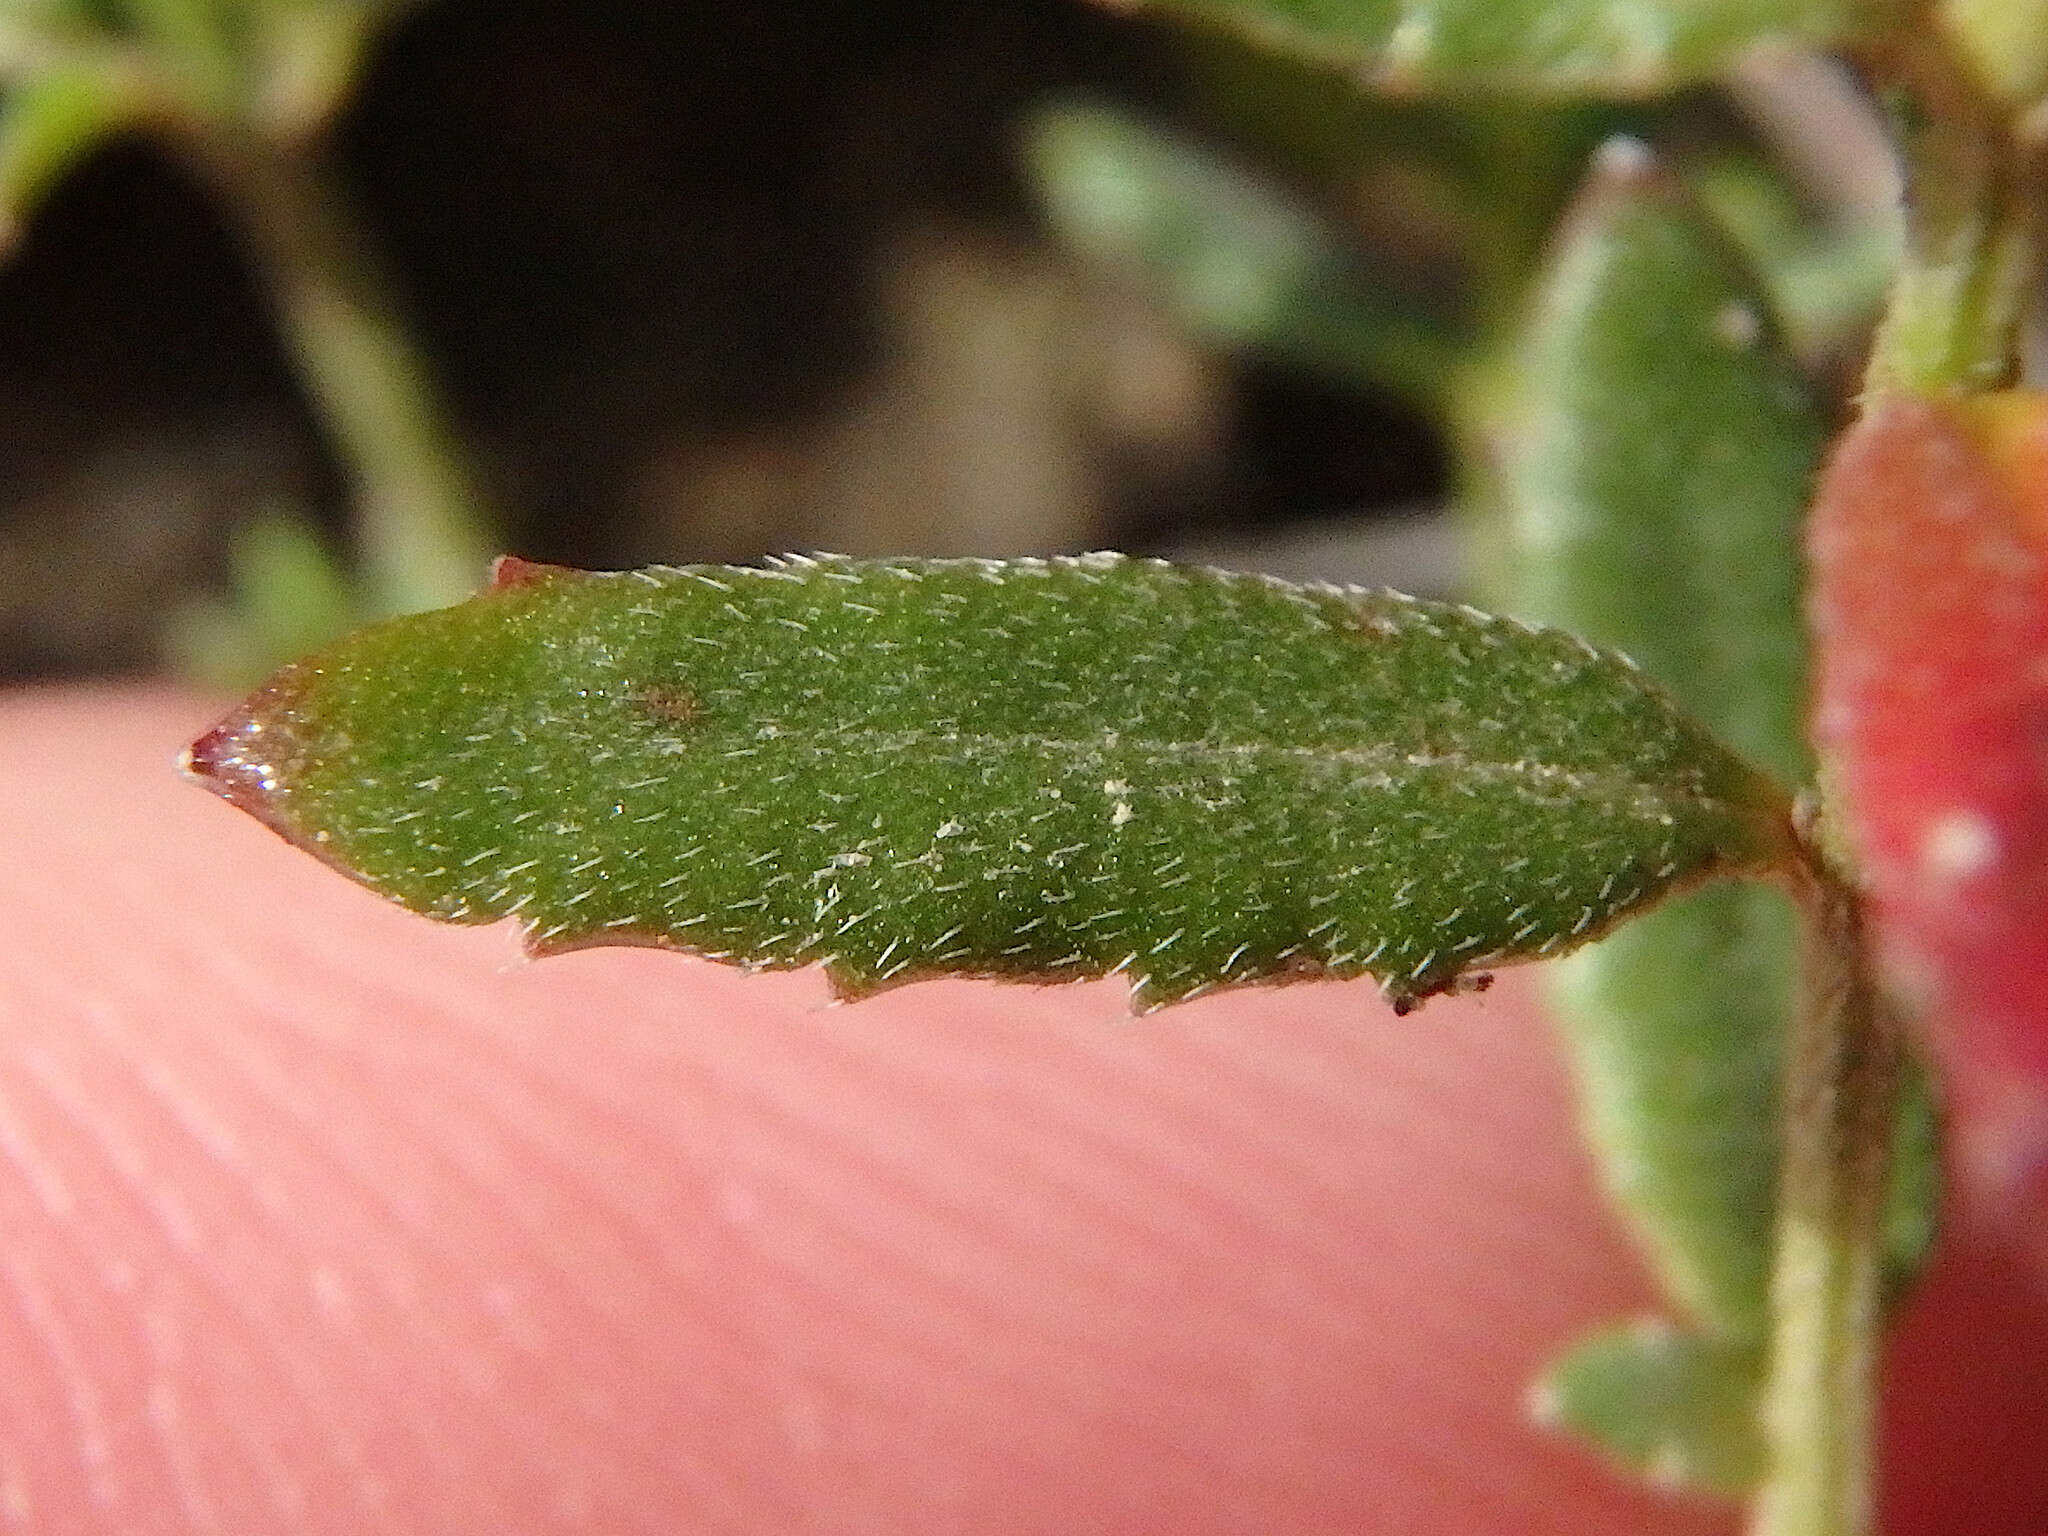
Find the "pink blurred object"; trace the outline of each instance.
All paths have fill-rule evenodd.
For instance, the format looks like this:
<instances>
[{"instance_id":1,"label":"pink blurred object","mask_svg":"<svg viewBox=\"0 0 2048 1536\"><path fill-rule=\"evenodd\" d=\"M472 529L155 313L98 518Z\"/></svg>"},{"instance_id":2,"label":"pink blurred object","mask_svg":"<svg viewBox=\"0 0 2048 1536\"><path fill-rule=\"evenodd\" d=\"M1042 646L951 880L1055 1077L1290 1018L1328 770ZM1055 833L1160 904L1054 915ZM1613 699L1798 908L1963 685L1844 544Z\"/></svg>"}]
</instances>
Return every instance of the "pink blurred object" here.
<instances>
[{"instance_id":1,"label":"pink blurred object","mask_svg":"<svg viewBox=\"0 0 2048 1536\"><path fill-rule=\"evenodd\" d=\"M1937 402L1902 396L1879 401L1844 437L1824 475L1811 526L1812 612L1818 659L1816 730L1828 786L1848 815L1848 831L1869 891L1887 972L1945 1071L1960 1153L1984 1195L2008 1208L2018 1231L2048 1224L2048 396L2011 392Z\"/></svg>"}]
</instances>

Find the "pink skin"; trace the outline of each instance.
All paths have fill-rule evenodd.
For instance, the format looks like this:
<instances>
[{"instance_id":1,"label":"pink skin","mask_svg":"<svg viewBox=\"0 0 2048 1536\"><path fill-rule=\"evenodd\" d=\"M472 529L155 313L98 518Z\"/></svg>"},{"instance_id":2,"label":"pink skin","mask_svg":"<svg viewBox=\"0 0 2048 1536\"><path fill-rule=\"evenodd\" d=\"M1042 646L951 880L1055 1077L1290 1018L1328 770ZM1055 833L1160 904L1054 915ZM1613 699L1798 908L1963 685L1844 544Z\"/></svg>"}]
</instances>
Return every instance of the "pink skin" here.
<instances>
[{"instance_id":1,"label":"pink skin","mask_svg":"<svg viewBox=\"0 0 2048 1536\"><path fill-rule=\"evenodd\" d=\"M438 927L389 908L170 772L172 754L218 707L193 699L106 690L0 698L0 872L9 920L0 1013L0 1532L462 1533L681 1532L1318 1533L1734 1536L1732 1513L1634 1491L1519 1417L1529 1373L1576 1331L1647 1305L1645 1283L1595 1199L1525 975L1397 1023L1367 983L1250 992L1130 1021L1114 989L927 984L835 1009L812 974L753 977L642 949L520 961L509 932ZM1887 1535L2037 1536L2048 1524L2048 1314L1964 1222L1894 1352Z\"/></svg>"}]
</instances>

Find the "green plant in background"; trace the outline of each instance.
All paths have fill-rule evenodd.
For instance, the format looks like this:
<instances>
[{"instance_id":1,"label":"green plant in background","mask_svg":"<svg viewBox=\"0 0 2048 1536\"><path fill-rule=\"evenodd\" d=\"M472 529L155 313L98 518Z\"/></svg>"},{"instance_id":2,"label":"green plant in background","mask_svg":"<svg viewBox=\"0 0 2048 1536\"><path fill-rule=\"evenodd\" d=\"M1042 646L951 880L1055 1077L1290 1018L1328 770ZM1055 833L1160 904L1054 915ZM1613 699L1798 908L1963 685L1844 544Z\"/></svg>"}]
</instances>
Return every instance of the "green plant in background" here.
<instances>
[{"instance_id":1,"label":"green plant in background","mask_svg":"<svg viewBox=\"0 0 2048 1536\"><path fill-rule=\"evenodd\" d=\"M345 191L326 163L321 136L345 99L370 39L412 0L0 0L0 249L18 237L39 202L74 164L116 135L142 134L165 149L207 190L242 240L251 268L354 494L360 579L350 605L356 618L432 607L466 592L491 547L486 505ZM283 540L293 542L292 570L321 555L311 534L256 530L240 542L236 604L209 608L186 626L180 648L209 671L246 674L280 660L278 620L293 590L266 586ZM333 578L319 578L320 602L296 627L334 620Z\"/></svg>"},{"instance_id":2,"label":"green plant in background","mask_svg":"<svg viewBox=\"0 0 2048 1536\"><path fill-rule=\"evenodd\" d=\"M1488 600L1515 615L1100 556L1014 563L811 560L593 575L510 562L467 604L374 627L283 673L191 749L191 771L292 840L414 910L462 922L514 916L534 950L645 940L748 965L821 964L848 994L945 973L1046 980L1123 973L1143 1007L1238 983L1371 974L1401 1010L1513 960L1547 958L1602 1174L1641 1238L1673 1314L1584 1340L1535 1389L1538 1408L1656 1481L1750 1497L1762 1536L1857 1536L1872 1529L1871 1427L1882 1313L1928 1245L1934 1197L1931 1099L1903 1052L1903 1012L1943 1051L1987 1052L2048 1082L2039 900L2048 889L2048 798L2037 747L2048 704L2048 401L2008 389L2035 263L2024 127L2048 71L2048 5L1922 7L1838 0L1182 0L1217 98L1303 167L1357 163L1298 111L1410 135L1409 209L1432 209L1473 290L1459 295L1243 173L1101 109L1059 109L1035 125L1029 153L1057 220L1077 243L1139 261L1163 296L1218 345L1262 347L1398 389L1440 416L1459 453ZM1889 101L1915 188L1908 227L1802 221L1767 162L1722 144L1691 183L1617 125L1653 135L1683 109L1642 99L1715 81L1759 47L1842 49ZM1822 472L1839 405L1809 375L1895 265L1862 417ZM1237 35L1372 86L1440 99L1356 115L1336 86L1217 40ZM1816 486L1813 592L1803 601L1799 546Z\"/></svg>"}]
</instances>

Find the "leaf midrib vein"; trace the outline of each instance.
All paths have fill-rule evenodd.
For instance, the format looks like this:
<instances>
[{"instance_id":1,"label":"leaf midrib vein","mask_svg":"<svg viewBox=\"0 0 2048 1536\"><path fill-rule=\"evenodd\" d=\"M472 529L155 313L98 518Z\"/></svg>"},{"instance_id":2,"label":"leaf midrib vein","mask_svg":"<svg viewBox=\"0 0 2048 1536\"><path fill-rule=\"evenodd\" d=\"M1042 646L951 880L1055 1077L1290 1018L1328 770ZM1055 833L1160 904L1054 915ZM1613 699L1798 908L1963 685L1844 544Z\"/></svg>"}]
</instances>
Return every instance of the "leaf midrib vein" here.
<instances>
[{"instance_id":1,"label":"leaf midrib vein","mask_svg":"<svg viewBox=\"0 0 2048 1536\"><path fill-rule=\"evenodd\" d=\"M1535 798L1597 800L1651 814L1678 805L1731 812L1730 801L1691 785L1654 784L1617 769L1583 768L1528 758L1487 758L1468 753L1407 750L1386 742L1337 747L1261 742L1169 740L1107 732L1085 738L1036 733L843 726L816 732L788 731L742 739L767 751L826 752L848 750L878 756L998 757L1027 752L1072 759L1114 757L1219 767L1280 759L1333 771L1346 769L1385 776L1387 787L1441 773L1459 776L1474 784L1520 788Z\"/></svg>"}]
</instances>

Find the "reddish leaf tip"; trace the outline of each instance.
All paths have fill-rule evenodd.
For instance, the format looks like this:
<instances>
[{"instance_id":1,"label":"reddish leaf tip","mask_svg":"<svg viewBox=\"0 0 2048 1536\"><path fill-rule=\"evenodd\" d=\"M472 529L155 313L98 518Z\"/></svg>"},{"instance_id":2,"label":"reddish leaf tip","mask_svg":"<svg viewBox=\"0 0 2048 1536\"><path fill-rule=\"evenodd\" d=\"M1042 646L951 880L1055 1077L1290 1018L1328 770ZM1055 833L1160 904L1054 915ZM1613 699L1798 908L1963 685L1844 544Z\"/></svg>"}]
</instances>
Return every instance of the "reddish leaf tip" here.
<instances>
[{"instance_id":1,"label":"reddish leaf tip","mask_svg":"<svg viewBox=\"0 0 2048 1536\"><path fill-rule=\"evenodd\" d=\"M284 820L285 776L297 746L274 712L260 708L276 685L243 704L199 737L179 757L180 772L282 835L293 837Z\"/></svg>"},{"instance_id":2,"label":"reddish leaf tip","mask_svg":"<svg viewBox=\"0 0 2048 1536\"><path fill-rule=\"evenodd\" d=\"M570 567L546 562L532 561L516 555L506 554L499 556L493 561L490 574L489 587L492 591L528 586L548 578L564 574L583 574Z\"/></svg>"}]
</instances>

